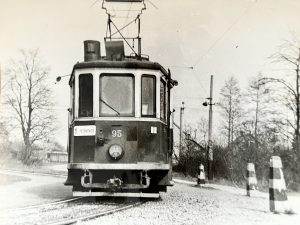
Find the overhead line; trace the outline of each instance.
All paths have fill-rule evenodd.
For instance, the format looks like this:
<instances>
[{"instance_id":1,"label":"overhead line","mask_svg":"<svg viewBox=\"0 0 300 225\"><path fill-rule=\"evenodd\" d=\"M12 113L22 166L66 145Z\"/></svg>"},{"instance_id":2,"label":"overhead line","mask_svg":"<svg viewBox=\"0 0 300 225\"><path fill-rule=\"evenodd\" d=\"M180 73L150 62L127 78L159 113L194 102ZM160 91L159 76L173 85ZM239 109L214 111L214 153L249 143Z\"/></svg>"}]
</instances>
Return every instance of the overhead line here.
<instances>
[{"instance_id":1,"label":"overhead line","mask_svg":"<svg viewBox=\"0 0 300 225\"><path fill-rule=\"evenodd\" d=\"M196 67L199 62L216 46L218 42L222 40L229 31L231 31L234 26L247 14L254 5L253 3L249 3L249 6L244 10L242 14L240 14L226 30L217 38L207 50L204 54L202 54L198 60L193 65L193 67ZM257 2L258 1L254 2L257 3Z\"/></svg>"},{"instance_id":2,"label":"overhead line","mask_svg":"<svg viewBox=\"0 0 300 225\"><path fill-rule=\"evenodd\" d=\"M90 8L94 6L99 0L95 0L90 6Z\"/></svg>"},{"instance_id":3,"label":"overhead line","mask_svg":"<svg viewBox=\"0 0 300 225\"><path fill-rule=\"evenodd\" d=\"M150 0L145 0L148 1L154 8L158 9L158 7Z\"/></svg>"},{"instance_id":4,"label":"overhead line","mask_svg":"<svg viewBox=\"0 0 300 225\"><path fill-rule=\"evenodd\" d=\"M234 26L251 10L254 5L253 3L249 3L249 5L243 12L243 13L238 16L236 20L234 20L232 24L217 38L207 50L204 54L202 54L198 60L190 67L195 68L196 68L200 61L204 59L204 58L218 43L219 42L223 39L228 32L231 31ZM202 85L202 83L199 79L197 75L194 74L200 85L205 91L206 92L207 92L206 88Z\"/></svg>"}]
</instances>

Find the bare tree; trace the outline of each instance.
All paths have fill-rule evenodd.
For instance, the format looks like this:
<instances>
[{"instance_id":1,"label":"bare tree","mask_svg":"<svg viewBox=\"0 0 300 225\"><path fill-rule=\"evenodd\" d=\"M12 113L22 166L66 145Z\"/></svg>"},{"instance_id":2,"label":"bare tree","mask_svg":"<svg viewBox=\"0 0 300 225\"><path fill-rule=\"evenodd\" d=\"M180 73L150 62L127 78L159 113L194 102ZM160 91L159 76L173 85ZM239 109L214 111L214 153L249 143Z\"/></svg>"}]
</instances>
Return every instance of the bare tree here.
<instances>
[{"instance_id":1,"label":"bare tree","mask_svg":"<svg viewBox=\"0 0 300 225\"><path fill-rule=\"evenodd\" d=\"M264 133L266 129L270 131L272 127L278 129L279 129L279 125L276 118L277 112L271 108L274 103L274 99L270 96L273 94L273 90L261 83L262 76L260 73L258 76L254 77L250 80L249 85L246 91L245 96L245 103L248 105L244 107L247 108L247 116L243 120L243 124L244 130L249 130L253 138L254 146L252 150L251 159L248 159L253 162L257 162L260 143L264 141L262 138Z\"/></svg>"},{"instance_id":2,"label":"bare tree","mask_svg":"<svg viewBox=\"0 0 300 225\"><path fill-rule=\"evenodd\" d=\"M283 78L266 77L260 80L262 83L277 84L278 88L278 94L280 97L281 102L292 115L292 117L286 117L281 123L289 128L286 133L292 130L292 141L295 157L295 167L297 167L297 174L294 174L296 182L300 183L299 175L300 173L300 107L299 85L300 65L300 44L298 40L294 39L293 41L285 41L285 43L280 46L279 51L274 54L270 57L276 65L280 65L282 68L278 69L277 72L280 77L285 77Z\"/></svg>"},{"instance_id":3,"label":"bare tree","mask_svg":"<svg viewBox=\"0 0 300 225\"><path fill-rule=\"evenodd\" d=\"M208 120L206 118L202 117L201 117L199 122L197 124L197 130L198 138L197 138L201 143L201 141L205 141L207 140L208 130Z\"/></svg>"},{"instance_id":4,"label":"bare tree","mask_svg":"<svg viewBox=\"0 0 300 225\"><path fill-rule=\"evenodd\" d=\"M238 83L238 82L234 77L230 77L225 83L225 84L221 90L220 95L221 93L221 99L219 104L222 110L222 114L224 121L223 127L225 130L227 137L227 145L229 150L234 139L237 129L238 128L241 116L241 101L240 103L241 97L240 89Z\"/></svg>"},{"instance_id":5,"label":"bare tree","mask_svg":"<svg viewBox=\"0 0 300 225\"><path fill-rule=\"evenodd\" d=\"M277 83L283 88L284 92L281 96L282 96L281 100L289 111L293 114L293 119L287 118L286 121L287 125L292 128L294 138L293 142L294 147L298 160L298 165L300 162L300 97L299 92L300 60L300 44L296 39L292 41L285 41L285 43L281 45L278 52L269 57L278 65L284 66L282 70L279 70L281 77L285 77L284 79L270 78L265 78L261 79L261 82L266 83ZM299 173L300 171L300 165L299 167Z\"/></svg>"},{"instance_id":6,"label":"bare tree","mask_svg":"<svg viewBox=\"0 0 300 225\"><path fill-rule=\"evenodd\" d=\"M9 79L7 87L9 88L6 97L8 106L12 109L13 115L13 119L15 119L22 134L22 138L25 146L21 155L21 161L26 164L29 164L33 155L33 145L37 142L47 139L54 129L54 117L52 113L53 104L51 100L51 91L47 84L47 78L49 70L48 66L44 66L39 54L39 50L32 50L28 51L20 50L20 58L12 60L7 70L7 76Z\"/></svg>"},{"instance_id":7,"label":"bare tree","mask_svg":"<svg viewBox=\"0 0 300 225\"><path fill-rule=\"evenodd\" d=\"M265 166L269 160L270 156L279 144L279 139L281 131L281 126L279 118L276 108L277 102L273 99L274 91L270 86L260 82L262 78L261 73L258 76L252 77L246 90L243 94L243 107L244 115L241 122L241 127L235 141L234 146L238 152L239 162L235 163L241 163L236 165L238 171L245 163L250 162L255 163L258 176L263 177L265 169Z\"/></svg>"},{"instance_id":8,"label":"bare tree","mask_svg":"<svg viewBox=\"0 0 300 225\"><path fill-rule=\"evenodd\" d=\"M222 88L220 92L221 97L219 105L221 109L221 115L223 118L223 129L227 138L227 146L222 153L223 160L228 171L230 179L233 181L235 180L235 173L234 169L236 164L236 159L239 155L239 153L234 146L235 140L237 136L240 125L242 112L241 103L241 93L238 82L234 77L230 77L229 79L225 81L225 85Z\"/></svg>"},{"instance_id":9,"label":"bare tree","mask_svg":"<svg viewBox=\"0 0 300 225\"><path fill-rule=\"evenodd\" d=\"M0 121L0 164L5 160L7 155L8 155L9 142L7 129L6 128L4 122Z\"/></svg>"}]
</instances>

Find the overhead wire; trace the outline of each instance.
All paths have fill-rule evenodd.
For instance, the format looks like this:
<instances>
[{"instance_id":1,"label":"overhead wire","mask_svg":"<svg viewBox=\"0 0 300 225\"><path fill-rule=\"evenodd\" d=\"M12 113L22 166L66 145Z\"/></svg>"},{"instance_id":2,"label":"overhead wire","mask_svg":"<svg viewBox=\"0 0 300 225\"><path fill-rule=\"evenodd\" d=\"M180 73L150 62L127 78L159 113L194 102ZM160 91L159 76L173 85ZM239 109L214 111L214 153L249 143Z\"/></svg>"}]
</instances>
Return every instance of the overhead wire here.
<instances>
[{"instance_id":1,"label":"overhead wire","mask_svg":"<svg viewBox=\"0 0 300 225\"><path fill-rule=\"evenodd\" d=\"M96 3L100 1L101 0L95 0L90 6L90 8L94 6Z\"/></svg>"},{"instance_id":2,"label":"overhead wire","mask_svg":"<svg viewBox=\"0 0 300 225\"><path fill-rule=\"evenodd\" d=\"M210 53L212 49L214 49L217 44L223 39L228 32L230 32L237 23L242 20L242 18L248 14L252 8L256 5L257 1L254 2L256 3L249 3L248 7L232 22L226 30L222 33L221 34L209 47L199 58L191 67L194 69L198 66L199 62L200 62L204 59L206 55ZM199 77L193 73L193 74L196 78L198 82L205 92L208 93L205 87L204 85L203 87L202 81L200 81Z\"/></svg>"},{"instance_id":3,"label":"overhead wire","mask_svg":"<svg viewBox=\"0 0 300 225\"><path fill-rule=\"evenodd\" d=\"M158 8L151 0L145 0L148 1L155 9L159 9Z\"/></svg>"},{"instance_id":4,"label":"overhead wire","mask_svg":"<svg viewBox=\"0 0 300 225\"><path fill-rule=\"evenodd\" d=\"M196 67L201 60L218 44L218 42L222 40L228 32L232 30L232 29L247 13L256 5L257 1L254 2L256 3L249 3L249 5L230 25L219 37L215 40L205 52L205 53L201 55L199 59L191 66Z\"/></svg>"},{"instance_id":5,"label":"overhead wire","mask_svg":"<svg viewBox=\"0 0 300 225\"><path fill-rule=\"evenodd\" d=\"M207 89L206 90L205 86L203 86L202 82L197 75L198 74L193 73L194 76L200 85L201 87L204 91L204 92L208 94L209 93ZM205 99L206 99L206 97L202 97Z\"/></svg>"}]
</instances>

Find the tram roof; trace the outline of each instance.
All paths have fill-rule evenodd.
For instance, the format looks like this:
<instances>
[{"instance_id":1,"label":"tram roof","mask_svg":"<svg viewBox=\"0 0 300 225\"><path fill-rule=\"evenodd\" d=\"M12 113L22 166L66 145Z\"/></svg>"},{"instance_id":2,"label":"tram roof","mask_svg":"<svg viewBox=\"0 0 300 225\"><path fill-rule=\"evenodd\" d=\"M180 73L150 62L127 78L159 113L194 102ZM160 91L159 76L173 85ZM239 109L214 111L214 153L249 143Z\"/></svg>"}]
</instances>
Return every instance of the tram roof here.
<instances>
[{"instance_id":1,"label":"tram roof","mask_svg":"<svg viewBox=\"0 0 300 225\"><path fill-rule=\"evenodd\" d=\"M70 80L70 82L73 76L74 70L78 69L95 68L117 68L138 69L146 69L157 70L161 71L167 78L169 76L167 70L162 66L159 63L146 60L129 59L125 59L121 61L120 61L101 60L84 62L79 62L74 65L72 73Z\"/></svg>"}]
</instances>

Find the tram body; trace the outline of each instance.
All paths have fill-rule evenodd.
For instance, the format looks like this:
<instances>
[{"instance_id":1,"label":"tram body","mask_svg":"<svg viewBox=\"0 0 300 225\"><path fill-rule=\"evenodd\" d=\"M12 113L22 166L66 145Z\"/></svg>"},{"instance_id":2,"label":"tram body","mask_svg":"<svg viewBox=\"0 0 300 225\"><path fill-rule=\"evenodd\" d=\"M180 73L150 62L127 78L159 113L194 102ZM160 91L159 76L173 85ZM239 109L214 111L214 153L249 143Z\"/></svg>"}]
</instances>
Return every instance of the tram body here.
<instances>
[{"instance_id":1,"label":"tram body","mask_svg":"<svg viewBox=\"0 0 300 225\"><path fill-rule=\"evenodd\" d=\"M160 64L152 62L145 58L127 57L122 57L118 59L111 57L100 57L97 43L89 40L85 49L85 61L75 64L69 81L71 97L71 108L69 112L68 170L68 177L65 184L73 186L73 196L122 196L145 197L158 197L160 192L165 192L171 184L171 159L173 144L173 133L170 123L170 90L176 83L171 77L170 72L165 70Z\"/></svg>"}]
</instances>

